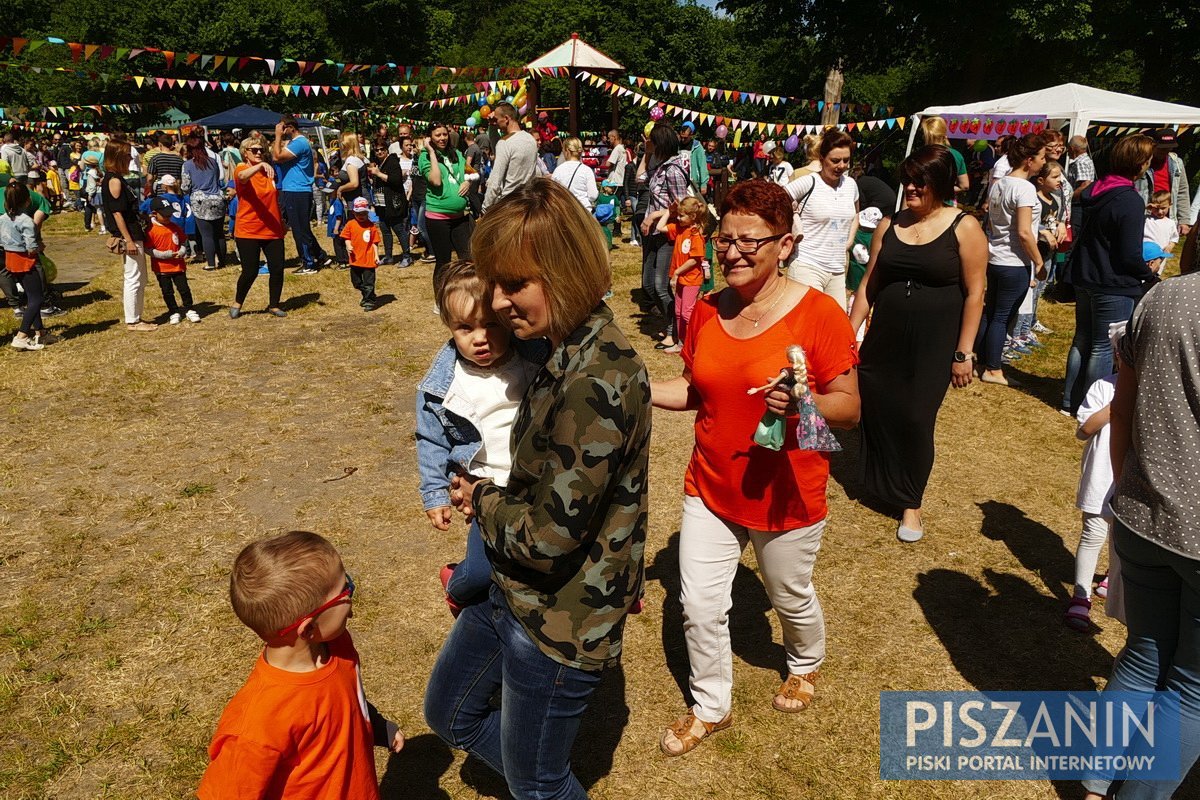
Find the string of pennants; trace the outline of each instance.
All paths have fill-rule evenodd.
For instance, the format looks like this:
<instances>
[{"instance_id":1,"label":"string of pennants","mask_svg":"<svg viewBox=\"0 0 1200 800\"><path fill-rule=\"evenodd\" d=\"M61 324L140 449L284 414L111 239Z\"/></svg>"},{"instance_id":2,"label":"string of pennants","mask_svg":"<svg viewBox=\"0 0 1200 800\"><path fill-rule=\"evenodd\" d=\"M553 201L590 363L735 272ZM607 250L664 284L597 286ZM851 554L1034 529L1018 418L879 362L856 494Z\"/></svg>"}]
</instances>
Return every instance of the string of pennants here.
<instances>
[{"instance_id":1,"label":"string of pennants","mask_svg":"<svg viewBox=\"0 0 1200 800\"><path fill-rule=\"evenodd\" d=\"M39 67L0 61L0 69L16 69L38 73L49 72L69 73L94 80L117 80L134 82L139 88L156 88L160 90L194 89L202 91L247 92L266 95L277 94L300 96L325 96L335 93L359 97L412 94L431 89L444 93L469 87L490 92L499 91L509 93L519 87L523 80L493 80L474 82L444 83L423 83L382 85L348 84L344 85L238 82L156 76L87 72L64 67Z\"/></svg>"},{"instance_id":2,"label":"string of pennants","mask_svg":"<svg viewBox=\"0 0 1200 800\"><path fill-rule=\"evenodd\" d=\"M25 121L5 119L0 123L0 127L29 130L58 131L97 130L103 127L92 123L85 123L54 121Z\"/></svg>"},{"instance_id":3,"label":"string of pennants","mask_svg":"<svg viewBox=\"0 0 1200 800\"><path fill-rule=\"evenodd\" d=\"M395 110L404 110L414 108L426 107L433 108L442 108L454 105L461 105L467 103L476 103L487 98L488 92L484 91L447 98L440 98L423 101L404 103L395 106Z\"/></svg>"},{"instance_id":4,"label":"string of pennants","mask_svg":"<svg viewBox=\"0 0 1200 800\"><path fill-rule=\"evenodd\" d=\"M743 130L779 134L821 133L827 125L784 122L768 122L743 119L697 111L666 103L631 90L585 71L580 71L580 78L594 87L599 87L610 94L631 99L635 106L661 107L665 114L714 126L722 125ZM880 119L840 123L835 127L851 133L878 130L904 129L907 122L907 116L897 116Z\"/></svg>"},{"instance_id":5,"label":"string of pennants","mask_svg":"<svg viewBox=\"0 0 1200 800\"><path fill-rule=\"evenodd\" d=\"M1163 127L1172 127L1178 134L1182 135L1192 128L1197 126L1182 124L1163 126L1150 126L1146 127L1136 126L1096 125L1089 125L1089 131L1095 130L1096 136L1133 134L1144 133L1142 134L1150 133Z\"/></svg>"},{"instance_id":6,"label":"string of pennants","mask_svg":"<svg viewBox=\"0 0 1200 800\"><path fill-rule=\"evenodd\" d=\"M0 120L8 119L15 116L27 117L30 113L39 114L44 117L49 116L61 117L67 114L86 110L90 110L97 113L114 112L132 113L140 110L161 107L166 107L171 104L165 100L146 103L94 104L64 105L37 107L16 107L0 108Z\"/></svg>"},{"instance_id":7,"label":"string of pennants","mask_svg":"<svg viewBox=\"0 0 1200 800\"><path fill-rule=\"evenodd\" d=\"M357 73L403 72L408 80L414 74L429 72L435 74L443 72L462 77L518 78L525 73L524 67L458 67L439 65L402 65L392 62L374 64L342 62L331 59L301 59L184 52L152 47L131 47L71 42L57 37L35 38L0 36L0 50L11 48L13 55L35 51L46 45L64 46L69 48L73 62L87 61L98 56L101 60L111 58L132 60L144 54L162 55L169 69L180 63L205 69L243 70L251 66L256 68L265 66L272 76L282 66L298 68L300 75L312 74L322 69L331 70L338 76Z\"/></svg>"},{"instance_id":8,"label":"string of pennants","mask_svg":"<svg viewBox=\"0 0 1200 800\"><path fill-rule=\"evenodd\" d=\"M705 86L632 75L628 75L627 79L631 87L635 85L640 88L649 87L678 94L690 95L694 98L757 104L768 107L788 104L803 107L820 112L828 106L834 109L850 113L892 115L895 109L890 106L843 102L827 104L824 100L818 100Z\"/></svg>"}]
</instances>

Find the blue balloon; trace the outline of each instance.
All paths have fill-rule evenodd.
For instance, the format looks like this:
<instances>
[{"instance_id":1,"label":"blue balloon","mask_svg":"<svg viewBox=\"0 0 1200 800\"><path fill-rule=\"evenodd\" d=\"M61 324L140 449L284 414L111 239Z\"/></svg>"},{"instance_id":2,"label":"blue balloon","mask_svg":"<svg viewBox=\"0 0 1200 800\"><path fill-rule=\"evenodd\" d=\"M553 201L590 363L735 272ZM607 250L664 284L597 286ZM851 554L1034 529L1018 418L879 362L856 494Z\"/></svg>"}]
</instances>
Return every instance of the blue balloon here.
<instances>
[{"instance_id":1,"label":"blue balloon","mask_svg":"<svg viewBox=\"0 0 1200 800\"><path fill-rule=\"evenodd\" d=\"M478 97L478 102L479 108L487 104L487 100L486 95Z\"/></svg>"},{"instance_id":2,"label":"blue balloon","mask_svg":"<svg viewBox=\"0 0 1200 800\"><path fill-rule=\"evenodd\" d=\"M476 127L477 122L474 116L466 118L465 125L468 127Z\"/></svg>"}]
</instances>

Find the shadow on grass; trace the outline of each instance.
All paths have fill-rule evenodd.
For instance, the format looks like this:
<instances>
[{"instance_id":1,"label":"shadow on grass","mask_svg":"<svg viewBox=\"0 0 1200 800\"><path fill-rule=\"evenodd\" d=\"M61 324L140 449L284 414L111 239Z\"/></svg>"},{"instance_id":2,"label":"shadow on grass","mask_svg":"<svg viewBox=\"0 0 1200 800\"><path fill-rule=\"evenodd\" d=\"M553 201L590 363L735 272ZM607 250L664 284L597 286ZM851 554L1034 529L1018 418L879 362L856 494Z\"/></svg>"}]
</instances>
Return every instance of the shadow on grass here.
<instances>
[{"instance_id":1,"label":"shadow on grass","mask_svg":"<svg viewBox=\"0 0 1200 800\"><path fill-rule=\"evenodd\" d=\"M1071 592L1066 587L1073 584L1075 559L1073 554L1064 544L1061 534L1030 518L1021 509L1006 503L988 500L977 504L983 514L981 533L990 540L1003 542L1026 570L1038 576L1049 591L1063 602L1070 600Z\"/></svg>"},{"instance_id":2,"label":"shadow on grass","mask_svg":"<svg viewBox=\"0 0 1200 800\"><path fill-rule=\"evenodd\" d=\"M395 301L396 299L395 295L391 294L383 294L377 296L373 302L376 310L377 310Z\"/></svg>"},{"instance_id":3,"label":"shadow on grass","mask_svg":"<svg viewBox=\"0 0 1200 800\"><path fill-rule=\"evenodd\" d=\"M316 292L308 292L308 293L297 295L284 299L281 303L281 308L285 311L291 312L319 302L320 298L320 293Z\"/></svg>"},{"instance_id":4,"label":"shadow on grass","mask_svg":"<svg viewBox=\"0 0 1200 800\"><path fill-rule=\"evenodd\" d=\"M782 679L786 674L786 656L782 645L774 640L769 617L773 608L760 578L745 565L739 565L734 577L732 589L732 606L728 614L732 652L751 666L777 671ZM689 664L683 632L683 610L680 602L679 551L680 534L676 531L668 540L668 544L657 553L646 571L647 580L659 580L665 593L661 639L667 666L689 708L694 702L688 686Z\"/></svg>"},{"instance_id":5,"label":"shadow on grass","mask_svg":"<svg viewBox=\"0 0 1200 800\"><path fill-rule=\"evenodd\" d=\"M63 285L56 284L54 288L58 292L59 306L65 310L76 310L87 306L93 303L111 300L113 297L111 293L101 290L94 290L80 294L65 294L69 290Z\"/></svg>"},{"instance_id":6,"label":"shadow on grass","mask_svg":"<svg viewBox=\"0 0 1200 800\"><path fill-rule=\"evenodd\" d=\"M450 748L435 733L424 733L407 740L401 753L390 756L380 784L380 800L448 800L451 796L439 786L440 779L452 765L454 757Z\"/></svg>"},{"instance_id":7,"label":"shadow on grass","mask_svg":"<svg viewBox=\"0 0 1200 800\"><path fill-rule=\"evenodd\" d=\"M55 333L64 340L76 338L90 334L102 332L117 325L119 320L113 319L107 319L96 322L77 324L69 326Z\"/></svg>"},{"instance_id":8,"label":"shadow on grass","mask_svg":"<svg viewBox=\"0 0 1200 800\"><path fill-rule=\"evenodd\" d=\"M1014 380L1021 385L1012 387L1046 404L1055 410L1059 409L1063 395L1064 383L1064 378L1052 378L1025 371L1014 364L1007 367L1006 372L1010 380Z\"/></svg>"},{"instance_id":9,"label":"shadow on grass","mask_svg":"<svg viewBox=\"0 0 1200 800\"><path fill-rule=\"evenodd\" d=\"M1090 689L1109 676L1114 658L1093 636L1076 633L1062 624L1063 600L1043 594L1021 576L985 569L983 582L963 573L945 569L936 569L919 575L913 596L942 643L955 668L969 684L979 691L1061 691ZM1061 800L1081 800L1086 795L1078 781L1051 781Z\"/></svg>"}]
</instances>

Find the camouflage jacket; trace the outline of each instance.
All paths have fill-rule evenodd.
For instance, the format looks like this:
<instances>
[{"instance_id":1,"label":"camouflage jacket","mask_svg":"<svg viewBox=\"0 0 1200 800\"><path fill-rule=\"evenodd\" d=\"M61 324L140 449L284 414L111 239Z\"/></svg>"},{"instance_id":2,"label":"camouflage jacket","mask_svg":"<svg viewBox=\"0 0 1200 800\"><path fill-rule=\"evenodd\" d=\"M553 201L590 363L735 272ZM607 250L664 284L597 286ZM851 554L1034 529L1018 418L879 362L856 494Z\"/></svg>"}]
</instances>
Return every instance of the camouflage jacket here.
<instances>
[{"instance_id":1,"label":"camouflage jacket","mask_svg":"<svg viewBox=\"0 0 1200 800\"><path fill-rule=\"evenodd\" d=\"M651 410L649 382L645 365L614 322L612 312L602 303L552 354L527 391L513 427L513 466L506 490L486 481L479 483L472 498L497 581L514 615L540 650L559 663L583 670L600 670L619 661L625 615L640 595L643 577Z\"/></svg>"}]
</instances>

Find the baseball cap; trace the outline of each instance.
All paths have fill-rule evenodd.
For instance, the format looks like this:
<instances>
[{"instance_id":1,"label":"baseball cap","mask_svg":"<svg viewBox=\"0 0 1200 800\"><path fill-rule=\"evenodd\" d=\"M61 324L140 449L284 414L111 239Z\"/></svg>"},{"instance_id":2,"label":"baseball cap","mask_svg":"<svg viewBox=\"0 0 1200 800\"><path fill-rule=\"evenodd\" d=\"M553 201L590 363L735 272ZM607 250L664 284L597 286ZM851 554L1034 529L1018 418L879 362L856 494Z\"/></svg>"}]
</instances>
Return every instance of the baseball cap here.
<instances>
[{"instance_id":1,"label":"baseball cap","mask_svg":"<svg viewBox=\"0 0 1200 800\"><path fill-rule=\"evenodd\" d=\"M368 212L370 209L370 205L366 198L358 197L352 202L352 211L355 213Z\"/></svg>"},{"instance_id":2,"label":"baseball cap","mask_svg":"<svg viewBox=\"0 0 1200 800\"><path fill-rule=\"evenodd\" d=\"M1178 147L1178 132L1171 128L1162 128L1155 131L1151 135L1156 147L1172 149Z\"/></svg>"},{"instance_id":3,"label":"baseball cap","mask_svg":"<svg viewBox=\"0 0 1200 800\"><path fill-rule=\"evenodd\" d=\"M875 229L883 217L883 213L878 207L869 207L862 210L858 216L860 227L871 230Z\"/></svg>"},{"instance_id":4,"label":"baseball cap","mask_svg":"<svg viewBox=\"0 0 1200 800\"><path fill-rule=\"evenodd\" d=\"M173 215L174 211L174 207L166 198L157 197L152 199L150 206L151 211L157 213L163 213L169 215Z\"/></svg>"},{"instance_id":5,"label":"baseball cap","mask_svg":"<svg viewBox=\"0 0 1200 800\"><path fill-rule=\"evenodd\" d=\"M696 130L695 124L691 121L687 121L680 125L681 129L686 129L694 134Z\"/></svg>"},{"instance_id":6,"label":"baseball cap","mask_svg":"<svg viewBox=\"0 0 1200 800\"><path fill-rule=\"evenodd\" d=\"M1162 258L1167 258L1171 255L1163 249L1160 245L1152 241L1144 241L1142 250L1143 256L1143 260L1148 262Z\"/></svg>"},{"instance_id":7,"label":"baseball cap","mask_svg":"<svg viewBox=\"0 0 1200 800\"><path fill-rule=\"evenodd\" d=\"M41 177L40 173L36 170L30 170L27 175L28 180L36 180Z\"/></svg>"},{"instance_id":8,"label":"baseball cap","mask_svg":"<svg viewBox=\"0 0 1200 800\"><path fill-rule=\"evenodd\" d=\"M172 175L168 174L163 176L156 182L160 185L165 186L173 186L177 183L176 178Z\"/></svg>"}]
</instances>

